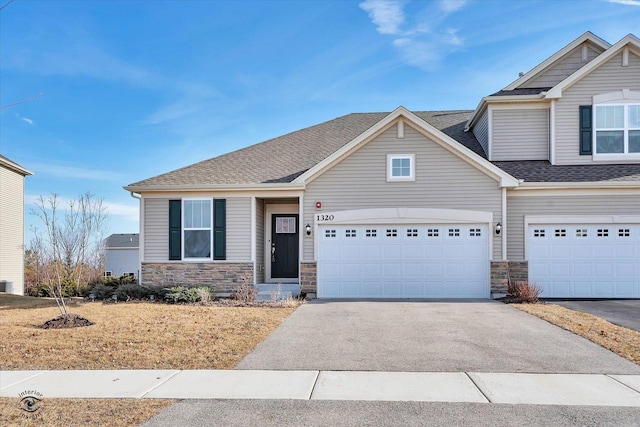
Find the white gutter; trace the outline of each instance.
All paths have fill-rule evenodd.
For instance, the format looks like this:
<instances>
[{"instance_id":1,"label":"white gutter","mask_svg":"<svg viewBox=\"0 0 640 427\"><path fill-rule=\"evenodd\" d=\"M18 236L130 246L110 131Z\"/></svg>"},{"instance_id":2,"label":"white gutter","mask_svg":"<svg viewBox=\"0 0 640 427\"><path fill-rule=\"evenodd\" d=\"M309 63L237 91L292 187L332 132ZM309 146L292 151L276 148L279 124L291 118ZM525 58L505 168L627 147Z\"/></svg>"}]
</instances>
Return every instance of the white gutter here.
<instances>
[{"instance_id":1,"label":"white gutter","mask_svg":"<svg viewBox=\"0 0 640 427\"><path fill-rule=\"evenodd\" d=\"M565 189L588 188L640 188L640 182L638 181L631 182L623 181L604 181L600 182L596 181L597 182L523 182L517 187L512 189L515 191L537 190L544 189Z\"/></svg>"},{"instance_id":2,"label":"white gutter","mask_svg":"<svg viewBox=\"0 0 640 427\"><path fill-rule=\"evenodd\" d=\"M127 191L139 193L146 192L157 192L180 191L192 192L203 191L263 191L286 190L305 190L305 183L299 184L283 183L285 184L228 184L218 185L214 184L210 185L193 184L185 185L160 185L138 186L128 186L122 187Z\"/></svg>"}]
</instances>

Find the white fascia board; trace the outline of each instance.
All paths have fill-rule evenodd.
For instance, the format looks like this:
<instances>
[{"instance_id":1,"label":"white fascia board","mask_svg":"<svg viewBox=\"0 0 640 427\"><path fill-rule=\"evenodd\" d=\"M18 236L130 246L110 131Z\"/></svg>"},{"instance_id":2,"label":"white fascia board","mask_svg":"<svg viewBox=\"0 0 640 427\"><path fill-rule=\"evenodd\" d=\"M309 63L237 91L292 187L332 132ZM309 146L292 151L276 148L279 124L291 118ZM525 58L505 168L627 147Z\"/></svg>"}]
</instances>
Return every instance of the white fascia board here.
<instances>
[{"instance_id":1,"label":"white fascia board","mask_svg":"<svg viewBox=\"0 0 640 427\"><path fill-rule=\"evenodd\" d=\"M22 175L25 176L33 175L33 173L17 164L10 160L9 159L0 157L0 165L12 171Z\"/></svg>"},{"instance_id":2,"label":"white fascia board","mask_svg":"<svg viewBox=\"0 0 640 427\"><path fill-rule=\"evenodd\" d=\"M593 60L563 80L547 92L545 98L548 99L554 99L561 98L563 90L570 87L604 63L623 50L624 47L628 47L635 52L636 49L640 50L640 40L633 35L629 34Z\"/></svg>"},{"instance_id":3,"label":"white fascia board","mask_svg":"<svg viewBox=\"0 0 640 427\"><path fill-rule=\"evenodd\" d=\"M547 68L552 65L581 44L588 41L600 47L605 50L609 48L611 45L602 39L587 31L579 37L564 47L548 58L507 86L503 90L512 90L516 88L537 76Z\"/></svg>"},{"instance_id":4,"label":"white fascia board","mask_svg":"<svg viewBox=\"0 0 640 427\"><path fill-rule=\"evenodd\" d=\"M304 190L278 191L260 191L258 190L253 192L241 191L234 191L202 191L194 192L174 191L154 192L142 193L142 197L146 199L171 198L183 198L187 197L192 198L213 198L217 197L234 198L246 198L255 197L268 199L271 198L297 198L303 194Z\"/></svg>"},{"instance_id":5,"label":"white fascia board","mask_svg":"<svg viewBox=\"0 0 640 427\"><path fill-rule=\"evenodd\" d=\"M515 187L519 185L519 181L515 178L464 146L457 141L440 131L405 108L401 106L395 110L368 130L296 179L293 183L303 184L312 180L328 168L370 141L376 136L386 129L399 118L403 117L421 133L431 139L450 152L500 182L500 187Z\"/></svg>"},{"instance_id":6,"label":"white fascia board","mask_svg":"<svg viewBox=\"0 0 640 427\"><path fill-rule=\"evenodd\" d=\"M488 107L489 104L495 105L502 104L511 104L515 108L523 108L527 103L538 102L544 99L546 92L542 92L538 94L528 95L487 96L483 98L474 112L465 125L465 132L470 131L481 117L484 112Z\"/></svg>"},{"instance_id":7,"label":"white fascia board","mask_svg":"<svg viewBox=\"0 0 640 427\"><path fill-rule=\"evenodd\" d=\"M487 96L481 99L473 113L465 125L464 131L466 132L470 131L480 118L484 112L487 108L487 104L486 100Z\"/></svg>"},{"instance_id":8,"label":"white fascia board","mask_svg":"<svg viewBox=\"0 0 640 427\"><path fill-rule=\"evenodd\" d=\"M419 131L452 153L473 166L499 181L501 187L516 187L520 184L517 179L466 147L454 139L434 127L411 112L407 111L407 119L411 120L417 126Z\"/></svg>"},{"instance_id":9,"label":"white fascia board","mask_svg":"<svg viewBox=\"0 0 640 427\"><path fill-rule=\"evenodd\" d=\"M198 184L182 185L161 185L139 186L128 186L122 187L128 191L137 193L162 192L183 192L238 191L244 192L267 191L294 190L304 190L304 184L290 183L283 183L281 184L234 184L212 185L202 185Z\"/></svg>"},{"instance_id":10,"label":"white fascia board","mask_svg":"<svg viewBox=\"0 0 640 427\"><path fill-rule=\"evenodd\" d=\"M522 182L515 191L521 191L545 189L557 189L596 188L640 188L640 181L596 181L594 182Z\"/></svg>"},{"instance_id":11,"label":"white fascia board","mask_svg":"<svg viewBox=\"0 0 640 427\"><path fill-rule=\"evenodd\" d=\"M313 167L291 182L295 184L303 184L312 180L326 169L359 147L364 143L368 142L380 133L387 129L396 119L409 112L406 108L400 106L366 131Z\"/></svg>"}]
</instances>

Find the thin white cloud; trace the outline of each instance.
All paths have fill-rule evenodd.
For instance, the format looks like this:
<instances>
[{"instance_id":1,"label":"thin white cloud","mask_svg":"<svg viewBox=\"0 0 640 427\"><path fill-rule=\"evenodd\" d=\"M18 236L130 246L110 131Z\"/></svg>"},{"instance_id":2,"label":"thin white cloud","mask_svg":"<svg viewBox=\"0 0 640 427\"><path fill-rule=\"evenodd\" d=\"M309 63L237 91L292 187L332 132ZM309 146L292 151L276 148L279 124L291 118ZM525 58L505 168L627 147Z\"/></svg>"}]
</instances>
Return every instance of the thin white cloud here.
<instances>
[{"instance_id":1,"label":"thin white cloud","mask_svg":"<svg viewBox=\"0 0 640 427\"><path fill-rule=\"evenodd\" d=\"M18 114L16 114L16 117L28 124L30 125L34 125L34 121L33 120L26 117L24 117Z\"/></svg>"},{"instance_id":2,"label":"thin white cloud","mask_svg":"<svg viewBox=\"0 0 640 427\"><path fill-rule=\"evenodd\" d=\"M403 1L395 0L366 0L359 4L360 8L367 12L371 20L377 27L377 31L382 34L387 34L392 35L397 34L400 30L400 26L404 23L405 19L403 8Z\"/></svg>"},{"instance_id":3,"label":"thin white cloud","mask_svg":"<svg viewBox=\"0 0 640 427\"><path fill-rule=\"evenodd\" d=\"M447 26L446 21L447 17L465 6L468 0L440 0L436 3L432 3L426 6L427 13L416 14L416 22L405 24L407 19L402 8L408 2L399 0L367 0L359 4L362 9L367 12L371 20L377 27L377 31L382 34L394 36L393 44L406 64L427 70L433 69L448 54L464 47L464 38L459 35L457 29Z\"/></svg>"},{"instance_id":4,"label":"thin white cloud","mask_svg":"<svg viewBox=\"0 0 640 427\"><path fill-rule=\"evenodd\" d=\"M93 168L86 168L46 163L36 163L32 165L33 171L39 175L46 176L51 176L60 178L93 180L106 181L119 181L122 179L122 175L117 172L109 170L101 170Z\"/></svg>"},{"instance_id":5,"label":"thin white cloud","mask_svg":"<svg viewBox=\"0 0 640 427\"><path fill-rule=\"evenodd\" d=\"M610 3L622 4L623 5L635 6L640 7L640 0L605 0L608 1Z\"/></svg>"},{"instance_id":6,"label":"thin white cloud","mask_svg":"<svg viewBox=\"0 0 640 427\"><path fill-rule=\"evenodd\" d=\"M451 13L456 11L462 8L467 2L467 0L440 0L439 3L439 7L443 12L447 13Z\"/></svg>"}]
</instances>

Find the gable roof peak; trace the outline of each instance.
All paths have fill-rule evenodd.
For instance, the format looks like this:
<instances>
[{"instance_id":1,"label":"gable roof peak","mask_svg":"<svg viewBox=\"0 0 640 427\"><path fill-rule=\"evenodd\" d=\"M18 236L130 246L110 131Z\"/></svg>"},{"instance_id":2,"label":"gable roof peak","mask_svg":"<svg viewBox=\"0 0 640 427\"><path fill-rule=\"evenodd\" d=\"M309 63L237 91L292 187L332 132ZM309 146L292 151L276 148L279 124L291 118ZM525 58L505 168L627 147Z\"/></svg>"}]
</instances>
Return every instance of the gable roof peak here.
<instances>
[{"instance_id":1,"label":"gable roof peak","mask_svg":"<svg viewBox=\"0 0 640 427\"><path fill-rule=\"evenodd\" d=\"M581 35L546 59L532 69L522 75L517 79L503 89L504 90L512 90L516 89L528 81L539 75L543 71L551 65L555 63L574 49L586 42L590 42L604 50L606 50L611 47L611 44L589 31L587 31Z\"/></svg>"}]
</instances>

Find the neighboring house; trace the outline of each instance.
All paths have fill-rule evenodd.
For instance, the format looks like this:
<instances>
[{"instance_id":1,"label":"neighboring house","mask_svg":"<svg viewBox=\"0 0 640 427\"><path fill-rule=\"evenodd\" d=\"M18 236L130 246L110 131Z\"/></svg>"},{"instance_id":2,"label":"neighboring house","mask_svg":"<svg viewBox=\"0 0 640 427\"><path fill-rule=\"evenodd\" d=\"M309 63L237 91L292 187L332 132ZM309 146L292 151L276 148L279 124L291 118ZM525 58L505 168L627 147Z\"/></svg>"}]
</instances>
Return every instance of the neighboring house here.
<instances>
[{"instance_id":1,"label":"neighboring house","mask_svg":"<svg viewBox=\"0 0 640 427\"><path fill-rule=\"evenodd\" d=\"M3 287L8 293L24 295L24 178L32 173L0 154L0 291Z\"/></svg>"},{"instance_id":2,"label":"neighboring house","mask_svg":"<svg viewBox=\"0 0 640 427\"><path fill-rule=\"evenodd\" d=\"M140 266L139 255L139 234L111 234L105 241L105 268L104 277L119 277L125 275L130 275L138 279Z\"/></svg>"},{"instance_id":3,"label":"neighboring house","mask_svg":"<svg viewBox=\"0 0 640 427\"><path fill-rule=\"evenodd\" d=\"M143 284L161 286L167 283L215 284L219 290L230 290L238 283L301 283L303 292L315 293L322 298L438 298L487 297L505 294L508 278L533 282L543 289L542 297L640 297L640 40L631 34L612 45L587 32L497 93L484 97L474 111L411 111L399 106L394 112L351 114L124 187L141 196L141 272Z\"/></svg>"}]
</instances>

